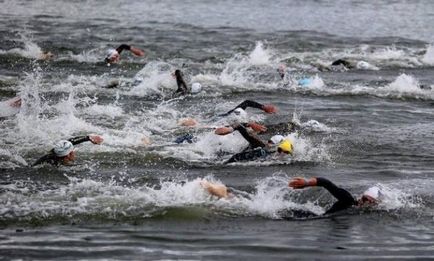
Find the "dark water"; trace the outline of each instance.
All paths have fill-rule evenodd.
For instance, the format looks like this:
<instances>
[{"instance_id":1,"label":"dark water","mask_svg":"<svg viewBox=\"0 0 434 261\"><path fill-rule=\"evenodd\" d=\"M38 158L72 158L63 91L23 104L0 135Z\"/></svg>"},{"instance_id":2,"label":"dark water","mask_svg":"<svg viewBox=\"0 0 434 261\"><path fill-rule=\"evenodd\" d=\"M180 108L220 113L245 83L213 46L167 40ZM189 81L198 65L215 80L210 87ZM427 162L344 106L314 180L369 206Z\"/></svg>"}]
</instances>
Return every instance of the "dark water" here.
<instances>
[{"instance_id":1,"label":"dark water","mask_svg":"<svg viewBox=\"0 0 434 261\"><path fill-rule=\"evenodd\" d=\"M373 3L362 1L275 1L271 3L260 1L127 1L0 1L0 8L0 113L0 256L4 259L44 260L53 259L153 260L182 259L188 260L341 259L376 259L433 258L434 171L433 132L434 78L433 74L434 56L433 38L434 6L430 1L383 1ZM271 126L297 120L303 128L294 133L277 130L294 141L293 159L223 165L223 161L247 144L237 135L217 136L209 129L184 129L176 124L181 118L193 117L203 125L220 126L228 122L213 117L230 109L245 99L277 105L279 113L267 115L248 108L249 118ZM287 188L288 179L297 176L323 176L346 188L356 196L372 185L382 186L385 197L378 207L366 210L353 210L331 217L308 219L293 218L291 210L302 209L321 214L334 202L328 193L318 188L296 191ZM99 146L78 144L77 159L73 166L30 168L31 164L59 140L91 133L102 135L105 143ZM227 200L210 198L198 184L202 177L221 182L242 193L243 197ZM178 99L169 97L177 86L170 74L177 68L183 69L188 83L199 82L204 86L201 93ZM126 42L145 50L145 59L123 52L120 64L108 66L102 62L108 48L116 47ZM194 144L172 145L173 139L187 131L198 137ZM329 69L331 62L344 57L356 64L354 69ZM20 110L10 108L5 101L18 95L24 100ZM276 71L281 63L292 71L283 83ZM38 60L41 51L51 51L56 56L50 61ZM301 77L312 77L311 83L303 88L293 83ZM120 83L116 89L103 88L114 80ZM152 145L145 145L141 139L148 137Z\"/></svg>"}]
</instances>

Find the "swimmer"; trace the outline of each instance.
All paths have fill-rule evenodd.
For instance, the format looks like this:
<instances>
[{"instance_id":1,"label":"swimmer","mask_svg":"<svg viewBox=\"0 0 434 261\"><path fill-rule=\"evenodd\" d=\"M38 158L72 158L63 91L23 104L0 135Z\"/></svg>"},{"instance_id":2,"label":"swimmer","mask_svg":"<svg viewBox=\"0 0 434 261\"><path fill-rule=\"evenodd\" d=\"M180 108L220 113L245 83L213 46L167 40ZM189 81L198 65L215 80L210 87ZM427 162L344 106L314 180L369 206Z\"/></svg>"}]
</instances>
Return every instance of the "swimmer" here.
<instances>
[{"instance_id":1,"label":"swimmer","mask_svg":"<svg viewBox=\"0 0 434 261\"><path fill-rule=\"evenodd\" d=\"M10 106L14 108L20 108L22 104L22 100L20 96L19 98L18 96L8 101L9 105Z\"/></svg>"},{"instance_id":2,"label":"swimmer","mask_svg":"<svg viewBox=\"0 0 434 261\"><path fill-rule=\"evenodd\" d=\"M319 177L312 178L307 180L307 179L296 177L289 182L288 186L294 189L302 189L306 187L310 187L317 186L322 187L329 191L337 200L325 213L325 215L350 208L354 206L359 207L365 207L374 206L378 204L381 200L382 194L381 190L376 186L370 188L363 193L360 198L356 200L351 194L351 193L344 189L337 186L333 183L327 179Z\"/></svg>"},{"instance_id":3,"label":"swimmer","mask_svg":"<svg viewBox=\"0 0 434 261\"><path fill-rule=\"evenodd\" d=\"M228 160L224 163L229 163L243 161L248 161L255 160L261 158L265 158L272 155L276 156L280 158L286 155L293 155L293 145L290 139L286 139L281 135L275 135L268 140L268 142L264 142L255 135L251 133L246 129L247 125L245 124L237 124L230 127L223 127L215 129L215 134L220 135L225 135L238 131L249 144L250 145L241 152L234 155Z\"/></svg>"},{"instance_id":4,"label":"swimmer","mask_svg":"<svg viewBox=\"0 0 434 261\"><path fill-rule=\"evenodd\" d=\"M120 55L123 50L127 50L131 52L135 55L140 57L145 55L144 51L140 49L129 45L123 44L121 45L115 49L109 49L105 58L105 62L108 64L116 63L119 62L120 58Z\"/></svg>"},{"instance_id":5,"label":"swimmer","mask_svg":"<svg viewBox=\"0 0 434 261\"><path fill-rule=\"evenodd\" d=\"M63 140L59 141L51 151L46 155L37 160L32 166L35 166L44 163L55 165L67 165L71 163L75 160L75 156L74 145L76 145L88 141L92 142L94 144L101 144L103 141L103 137L96 135L89 135L85 136L81 136L72 138L68 140Z\"/></svg>"},{"instance_id":6,"label":"swimmer","mask_svg":"<svg viewBox=\"0 0 434 261\"><path fill-rule=\"evenodd\" d=\"M54 54L49 51L45 51L41 53L38 59L39 60L47 61L52 59L54 58Z\"/></svg>"},{"instance_id":7,"label":"swimmer","mask_svg":"<svg viewBox=\"0 0 434 261\"><path fill-rule=\"evenodd\" d=\"M303 87L307 86L311 84L313 80L309 77L303 77L295 80L295 83L302 87ZM285 80L285 76L288 75L289 71L286 66L287 65L281 64L280 64L277 70L282 80ZM292 79L286 79L288 80L288 84L292 85L294 82L294 80Z\"/></svg>"},{"instance_id":8,"label":"swimmer","mask_svg":"<svg viewBox=\"0 0 434 261\"><path fill-rule=\"evenodd\" d=\"M183 72L182 74L181 70L177 69L172 75L176 80L178 89L175 91L175 95L181 94L182 95L186 95L190 93L193 94L199 93L202 89L202 88L201 84L196 82L194 83L192 83L191 89L189 89L183 77Z\"/></svg>"}]
</instances>

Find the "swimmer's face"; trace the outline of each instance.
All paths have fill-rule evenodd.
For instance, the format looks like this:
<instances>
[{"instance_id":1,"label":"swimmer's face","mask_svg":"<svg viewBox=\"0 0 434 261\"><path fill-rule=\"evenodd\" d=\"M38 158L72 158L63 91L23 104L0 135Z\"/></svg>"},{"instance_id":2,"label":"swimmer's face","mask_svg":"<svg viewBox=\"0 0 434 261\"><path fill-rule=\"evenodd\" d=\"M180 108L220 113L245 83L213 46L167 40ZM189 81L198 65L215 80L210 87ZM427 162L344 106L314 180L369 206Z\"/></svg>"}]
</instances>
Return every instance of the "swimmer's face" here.
<instances>
[{"instance_id":1,"label":"swimmer's face","mask_svg":"<svg viewBox=\"0 0 434 261\"><path fill-rule=\"evenodd\" d=\"M63 162L66 164L70 163L74 161L76 157L76 154L74 150L72 151L68 154L68 155L64 157Z\"/></svg>"},{"instance_id":2,"label":"swimmer's face","mask_svg":"<svg viewBox=\"0 0 434 261\"><path fill-rule=\"evenodd\" d=\"M117 53L115 53L111 55L104 60L108 63L115 63L119 62L120 58L120 55Z\"/></svg>"},{"instance_id":3,"label":"swimmer's face","mask_svg":"<svg viewBox=\"0 0 434 261\"><path fill-rule=\"evenodd\" d=\"M363 207L377 205L378 203L379 202L375 199L371 197L366 195L362 195L362 196L359 200L358 198L357 204L359 207Z\"/></svg>"}]
</instances>

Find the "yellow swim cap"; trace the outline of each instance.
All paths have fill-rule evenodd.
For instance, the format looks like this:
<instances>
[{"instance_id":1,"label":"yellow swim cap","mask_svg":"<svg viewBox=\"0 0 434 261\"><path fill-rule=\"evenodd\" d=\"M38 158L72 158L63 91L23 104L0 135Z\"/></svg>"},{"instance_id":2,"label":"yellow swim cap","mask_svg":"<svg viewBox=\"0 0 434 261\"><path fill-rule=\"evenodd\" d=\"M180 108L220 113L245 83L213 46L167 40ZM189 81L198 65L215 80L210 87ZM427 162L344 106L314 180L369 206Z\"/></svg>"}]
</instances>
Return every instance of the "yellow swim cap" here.
<instances>
[{"instance_id":1,"label":"yellow swim cap","mask_svg":"<svg viewBox=\"0 0 434 261\"><path fill-rule=\"evenodd\" d=\"M293 155L292 154L293 150L293 146L291 141L288 139L284 139L278 146L278 152L282 152Z\"/></svg>"}]
</instances>

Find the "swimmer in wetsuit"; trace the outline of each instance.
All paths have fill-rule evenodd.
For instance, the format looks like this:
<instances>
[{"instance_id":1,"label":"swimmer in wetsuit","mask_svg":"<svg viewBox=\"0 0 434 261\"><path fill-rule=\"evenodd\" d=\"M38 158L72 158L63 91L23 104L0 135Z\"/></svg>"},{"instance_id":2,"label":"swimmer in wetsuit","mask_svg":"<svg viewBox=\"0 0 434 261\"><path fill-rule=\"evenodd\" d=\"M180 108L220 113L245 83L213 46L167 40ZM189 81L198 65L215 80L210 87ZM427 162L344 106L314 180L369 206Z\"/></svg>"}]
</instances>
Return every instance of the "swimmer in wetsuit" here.
<instances>
[{"instance_id":1,"label":"swimmer in wetsuit","mask_svg":"<svg viewBox=\"0 0 434 261\"><path fill-rule=\"evenodd\" d=\"M173 77L175 77L177 84L178 88L175 92L175 94L179 94L184 95L188 94L188 88L186 83L183 77L183 76L182 72L178 69L173 73Z\"/></svg>"},{"instance_id":2,"label":"swimmer in wetsuit","mask_svg":"<svg viewBox=\"0 0 434 261\"><path fill-rule=\"evenodd\" d=\"M75 156L74 145L76 145L88 141L92 142L94 144L101 144L103 141L103 137L96 135L89 135L87 136L81 136L72 138L68 140L63 140L59 141L51 151L46 155L37 160L32 166L35 166L44 163L46 163L54 165L58 165L62 164L66 165L70 163L75 160Z\"/></svg>"},{"instance_id":3,"label":"swimmer in wetsuit","mask_svg":"<svg viewBox=\"0 0 434 261\"><path fill-rule=\"evenodd\" d=\"M192 94L196 94L200 92L202 90L202 86L200 83L196 82L192 83L191 88L192 89L189 89L183 77L183 72L182 74L181 70L177 69L172 75L176 80L177 85L178 89L175 91L174 95L186 95L190 93Z\"/></svg>"},{"instance_id":4,"label":"swimmer in wetsuit","mask_svg":"<svg viewBox=\"0 0 434 261\"><path fill-rule=\"evenodd\" d=\"M119 62L120 58L120 55L122 51L127 50L133 53L134 55L139 56L144 56L144 51L140 49L129 45L123 44L120 45L120 46L115 49L112 49L108 50L107 55L105 58L105 62L109 64L115 63Z\"/></svg>"},{"instance_id":5,"label":"swimmer in wetsuit","mask_svg":"<svg viewBox=\"0 0 434 261\"><path fill-rule=\"evenodd\" d=\"M317 186L323 187L331 193L337 200L325 213L325 215L333 213L350 208L354 206L361 207L372 206L378 204L381 198L382 194L380 189L375 186L370 188L363 193L361 197L357 200L346 190L337 186L333 183L327 179L319 177L309 179L309 180L302 178L297 177L293 179L289 182L288 186L295 189L302 189L306 187Z\"/></svg>"},{"instance_id":6,"label":"swimmer in wetsuit","mask_svg":"<svg viewBox=\"0 0 434 261\"><path fill-rule=\"evenodd\" d=\"M276 135L271 138L267 143L264 142L254 135L248 132L249 131L245 128L250 126L250 124L237 124L230 127L223 127L215 129L215 134L220 135L226 135L235 131L238 131L249 144L249 146L241 152L234 155L228 160L224 163L229 163L243 161L248 161L255 160L259 158L264 158L269 155L276 154L280 156L289 154L292 155L293 151L293 146L291 141L287 139L280 135Z\"/></svg>"}]
</instances>

